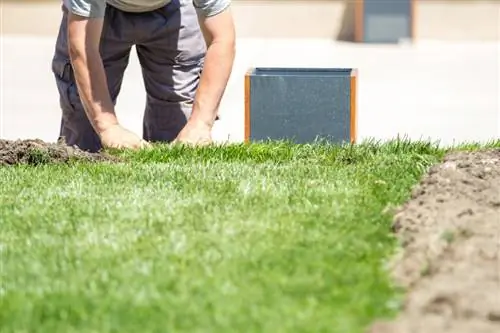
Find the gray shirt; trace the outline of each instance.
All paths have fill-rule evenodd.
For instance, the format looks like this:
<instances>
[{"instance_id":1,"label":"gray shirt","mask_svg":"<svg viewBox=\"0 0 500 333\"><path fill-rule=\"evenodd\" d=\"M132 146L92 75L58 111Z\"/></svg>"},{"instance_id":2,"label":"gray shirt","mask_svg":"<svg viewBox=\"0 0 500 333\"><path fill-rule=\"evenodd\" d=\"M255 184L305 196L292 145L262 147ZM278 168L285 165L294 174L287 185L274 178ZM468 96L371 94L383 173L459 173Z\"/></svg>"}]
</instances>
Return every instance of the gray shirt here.
<instances>
[{"instance_id":1,"label":"gray shirt","mask_svg":"<svg viewBox=\"0 0 500 333\"><path fill-rule=\"evenodd\" d=\"M73 13L80 16L92 18L104 17L106 3L107 3L125 12L143 12L152 11L162 7L169 3L172 0L63 0L66 7ZM200 15L207 17L215 15L227 8L230 4L232 0L191 0ZM184 2L189 0L180 0Z\"/></svg>"}]
</instances>

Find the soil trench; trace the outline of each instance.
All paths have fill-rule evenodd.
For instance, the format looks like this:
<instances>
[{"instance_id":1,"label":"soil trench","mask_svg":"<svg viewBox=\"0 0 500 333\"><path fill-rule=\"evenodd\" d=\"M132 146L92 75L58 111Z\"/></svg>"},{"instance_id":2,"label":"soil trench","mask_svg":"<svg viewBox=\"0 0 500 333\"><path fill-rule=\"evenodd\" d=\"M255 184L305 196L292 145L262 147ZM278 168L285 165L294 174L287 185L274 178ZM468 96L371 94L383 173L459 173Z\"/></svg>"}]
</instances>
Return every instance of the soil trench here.
<instances>
[{"instance_id":1,"label":"soil trench","mask_svg":"<svg viewBox=\"0 0 500 333\"><path fill-rule=\"evenodd\" d=\"M20 164L37 165L51 163L66 163L72 160L76 160L90 162L118 161L118 158L102 153L91 153L83 151L75 147L66 146L63 142L53 143L49 143L36 139L33 140L0 140L0 166L18 165Z\"/></svg>"},{"instance_id":2,"label":"soil trench","mask_svg":"<svg viewBox=\"0 0 500 333\"><path fill-rule=\"evenodd\" d=\"M447 155L443 163L433 167L414 190L411 198L396 214L393 227L403 246L391 265L391 270L398 285L403 286L407 291L404 307L401 314L393 321L375 323L367 332L374 333L500 333L500 149L476 152L458 152Z\"/></svg>"}]
</instances>

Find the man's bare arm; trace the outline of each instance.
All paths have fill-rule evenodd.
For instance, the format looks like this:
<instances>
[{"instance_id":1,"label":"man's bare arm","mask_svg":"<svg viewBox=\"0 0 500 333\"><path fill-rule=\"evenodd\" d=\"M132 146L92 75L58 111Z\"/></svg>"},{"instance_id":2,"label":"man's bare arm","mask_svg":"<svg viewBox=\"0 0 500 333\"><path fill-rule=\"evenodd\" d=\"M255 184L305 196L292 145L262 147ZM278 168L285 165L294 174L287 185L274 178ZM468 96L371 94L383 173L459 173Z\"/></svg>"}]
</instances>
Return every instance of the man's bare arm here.
<instances>
[{"instance_id":1,"label":"man's bare arm","mask_svg":"<svg viewBox=\"0 0 500 333\"><path fill-rule=\"evenodd\" d=\"M229 7L223 11L214 16L204 17L200 16L200 25L207 43L207 52L205 58L203 71L200 80L194 103L192 115L190 121L200 122L211 127L214 123L219 105L231 73L235 55L235 31L232 13Z\"/></svg>"},{"instance_id":2,"label":"man's bare arm","mask_svg":"<svg viewBox=\"0 0 500 333\"><path fill-rule=\"evenodd\" d=\"M108 91L106 77L99 51L99 45L103 23L103 18L88 18L69 13L68 18L68 44L70 57L75 76L75 79L83 106L92 125L98 134L103 132L112 126L118 123L115 113L113 104Z\"/></svg>"}]
</instances>

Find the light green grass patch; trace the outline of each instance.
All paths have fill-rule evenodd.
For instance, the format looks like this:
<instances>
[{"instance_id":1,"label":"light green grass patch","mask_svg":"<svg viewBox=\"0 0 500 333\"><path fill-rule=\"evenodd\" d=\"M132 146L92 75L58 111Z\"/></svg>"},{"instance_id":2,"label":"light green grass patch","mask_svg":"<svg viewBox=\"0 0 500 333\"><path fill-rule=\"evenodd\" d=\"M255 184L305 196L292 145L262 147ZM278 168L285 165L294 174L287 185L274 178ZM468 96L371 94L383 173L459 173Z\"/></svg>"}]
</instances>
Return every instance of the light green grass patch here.
<instances>
[{"instance_id":1,"label":"light green grass patch","mask_svg":"<svg viewBox=\"0 0 500 333\"><path fill-rule=\"evenodd\" d=\"M431 144L400 141L382 145L375 143L343 147L323 145L258 144L196 149L162 146L139 153L119 152L129 163L25 166L0 168L0 332L90 333L161 332L361 332L374 318L394 314L397 295L383 269L382 261L393 251L394 242L389 233L391 217L381 213L388 204L398 204L408 197L409 190L429 165L439 160L443 152Z\"/></svg>"}]
</instances>

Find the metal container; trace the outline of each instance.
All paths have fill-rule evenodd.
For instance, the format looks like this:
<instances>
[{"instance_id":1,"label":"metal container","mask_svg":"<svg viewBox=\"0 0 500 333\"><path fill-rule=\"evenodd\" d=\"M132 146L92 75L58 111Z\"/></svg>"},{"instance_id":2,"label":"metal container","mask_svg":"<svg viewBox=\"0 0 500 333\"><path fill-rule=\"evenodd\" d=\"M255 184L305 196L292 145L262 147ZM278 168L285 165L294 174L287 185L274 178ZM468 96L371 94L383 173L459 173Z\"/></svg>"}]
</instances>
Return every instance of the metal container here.
<instances>
[{"instance_id":1,"label":"metal container","mask_svg":"<svg viewBox=\"0 0 500 333\"><path fill-rule=\"evenodd\" d=\"M415 0L356 0L355 5L355 41L362 43L375 43L396 44L405 41L410 41L414 39L414 30Z\"/></svg>"},{"instance_id":2,"label":"metal container","mask_svg":"<svg viewBox=\"0 0 500 333\"><path fill-rule=\"evenodd\" d=\"M337 143L356 142L356 90L357 70L345 68L253 68L246 73L245 80L245 141L254 141L281 140L297 143L311 143L319 140L324 142Z\"/></svg>"}]
</instances>

